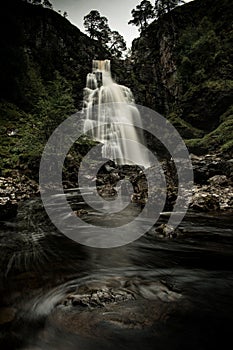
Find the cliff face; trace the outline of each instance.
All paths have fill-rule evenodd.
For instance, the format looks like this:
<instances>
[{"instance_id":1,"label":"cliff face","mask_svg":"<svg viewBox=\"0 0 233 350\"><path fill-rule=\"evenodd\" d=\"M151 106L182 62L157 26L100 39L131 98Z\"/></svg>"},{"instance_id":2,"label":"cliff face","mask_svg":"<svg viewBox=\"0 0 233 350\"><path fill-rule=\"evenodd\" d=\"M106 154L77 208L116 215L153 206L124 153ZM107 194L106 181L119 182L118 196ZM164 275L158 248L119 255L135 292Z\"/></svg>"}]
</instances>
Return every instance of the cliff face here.
<instances>
[{"instance_id":1,"label":"cliff face","mask_svg":"<svg viewBox=\"0 0 233 350\"><path fill-rule=\"evenodd\" d=\"M233 124L232 108L233 86L233 49L231 44L233 36L232 22L233 18L231 0L196 0L175 9L169 14L152 23L133 44L132 69L132 87L138 103L152 108L169 118L185 139L193 139L186 142L192 151L198 152L205 152L211 150L232 150Z\"/></svg>"}]
</instances>

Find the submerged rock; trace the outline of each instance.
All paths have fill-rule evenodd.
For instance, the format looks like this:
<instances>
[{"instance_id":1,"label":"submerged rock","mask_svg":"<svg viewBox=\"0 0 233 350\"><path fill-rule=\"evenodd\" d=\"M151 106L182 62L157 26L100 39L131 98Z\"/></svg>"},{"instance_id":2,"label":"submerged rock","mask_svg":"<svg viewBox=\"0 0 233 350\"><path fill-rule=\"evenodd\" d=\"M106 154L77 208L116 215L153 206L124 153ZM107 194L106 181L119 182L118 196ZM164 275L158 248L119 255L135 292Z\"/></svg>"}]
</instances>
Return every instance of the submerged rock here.
<instances>
[{"instance_id":1,"label":"submerged rock","mask_svg":"<svg viewBox=\"0 0 233 350\"><path fill-rule=\"evenodd\" d=\"M124 301L133 300L135 299L133 293L128 290L124 289L120 289L116 290L112 288L105 287L97 290L92 290L87 293L83 294L72 294L68 295L62 303L63 305L68 306L70 305L75 306L79 306L91 308L99 307L103 307L108 303L115 303Z\"/></svg>"},{"instance_id":2,"label":"submerged rock","mask_svg":"<svg viewBox=\"0 0 233 350\"><path fill-rule=\"evenodd\" d=\"M157 235L159 236L157 237L172 238L176 238L180 233L179 229L174 228L171 226L167 224L163 223L154 230L154 234Z\"/></svg>"}]
</instances>

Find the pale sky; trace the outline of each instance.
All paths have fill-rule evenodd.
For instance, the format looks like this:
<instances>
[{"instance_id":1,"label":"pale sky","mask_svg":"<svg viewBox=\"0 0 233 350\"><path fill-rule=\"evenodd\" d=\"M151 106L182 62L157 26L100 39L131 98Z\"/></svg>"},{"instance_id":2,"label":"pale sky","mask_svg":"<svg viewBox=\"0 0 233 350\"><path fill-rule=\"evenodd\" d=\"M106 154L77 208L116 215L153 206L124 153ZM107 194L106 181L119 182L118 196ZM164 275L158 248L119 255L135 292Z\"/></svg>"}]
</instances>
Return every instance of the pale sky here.
<instances>
[{"instance_id":1,"label":"pale sky","mask_svg":"<svg viewBox=\"0 0 233 350\"><path fill-rule=\"evenodd\" d=\"M83 20L84 16L88 14L92 10L98 10L102 16L108 17L108 23L111 30L116 30L123 36L127 43L127 46L130 47L133 39L139 36L138 28L136 26L128 25L128 21L132 18L131 13L132 9L136 8L137 5L141 3L141 0L64 0L50 0L55 10L62 10L62 14L65 10L68 14L68 20L79 28L82 32L86 32L83 26ZM151 2L154 6L154 2L153 0ZM186 3L192 0L186 0Z\"/></svg>"}]
</instances>

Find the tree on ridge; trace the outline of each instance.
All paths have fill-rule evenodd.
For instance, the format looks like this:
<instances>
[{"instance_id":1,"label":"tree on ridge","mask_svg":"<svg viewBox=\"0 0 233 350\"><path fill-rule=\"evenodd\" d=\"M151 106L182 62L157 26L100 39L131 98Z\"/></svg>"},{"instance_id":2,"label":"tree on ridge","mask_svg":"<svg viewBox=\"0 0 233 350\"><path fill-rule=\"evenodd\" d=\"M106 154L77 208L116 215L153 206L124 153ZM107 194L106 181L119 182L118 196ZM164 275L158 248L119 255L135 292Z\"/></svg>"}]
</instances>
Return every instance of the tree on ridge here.
<instances>
[{"instance_id":1,"label":"tree on ridge","mask_svg":"<svg viewBox=\"0 0 233 350\"><path fill-rule=\"evenodd\" d=\"M52 3L51 4L49 0L44 0L43 2L43 6L51 9L53 8Z\"/></svg>"},{"instance_id":2,"label":"tree on ridge","mask_svg":"<svg viewBox=\"0 0 233 350\"><path fill-rule=\"evenodd\" d=\"M109 50L111 53L113 55L119 58L122 56L122 52L126 50L127 49L125 40L124 39L122 35L117 31L112 31L110 34Z\"/></svg>"},{"instance_id":3,"label":"tree on ridge","mask_svg":"<svg viewBox=\"0 0 233 350\"><path fill-rule=\"evenodd\" d=\"M106 44L109 40L110 29L108 25L108 21L106 17L100 15L100 13L96 10L92 10L89 14L84 17L84 26L86 30L89 34L90 38L99 40L102 44Z\"/></svg>"},{"instance_id":4,"label":"tree on ridge","mask_svg":"<svg viewBox=\"0 0 233 350\"><path fill-rule=\"evenodd\" d=\"M183 3L185 3L185 1L181 0L155 0L155 7L154 5L155 16L158 18L164 14L166 13L170 13L174 8Z\"/></svg>"},{"instance_id":5,"label":"tree on ridge","mask_svg":"<svg viewBox=\"0 0 233 350\"><path fill-rule=\"evenodd\" d=\"M148 26L150 20L154 18L155 16L154 10L152 5L150 1L146 0L143 0L140 4L136 6L136 9L133 9L131 12L133 19L132 19L127 23L134 25L139 26L139 30L142 31Z\"/></svg>"},{"instance_id":6,"label":"tree on ridge","mask_svg":"<svg viewBox=\"0 0 233 350\"><path fill-rule=\"evenodd\" d=\"M185 3L185 1L181 0L155 0L155 5L153 6L150 1L146 0L143 0L140 4L136 6L136 9L133 9L131 12L133 19L132 19L127 23L130 24L135 25L139 27L139 31L143 31L149 24L150 20L160 17L166 13L170 14L173 9L179 5L183 3Z\"/></svg>"},{"instance_id":7,"label":"tree on ridge","mask_svg":"<svg viewBox=\"0 0 233 350\"><path fill-rule=\"evenodd\" d=\"M85 29L89 34L91 39L97 39L110 53L116 57L120 58L122 56L122 52L126 50L126 44L124 39L122 35L120 35L118 31L111 31L108 24L108 19L100 14L97 10L92 10L89 14L84 17L84 25Z\"/></svg>"}]
</instances>

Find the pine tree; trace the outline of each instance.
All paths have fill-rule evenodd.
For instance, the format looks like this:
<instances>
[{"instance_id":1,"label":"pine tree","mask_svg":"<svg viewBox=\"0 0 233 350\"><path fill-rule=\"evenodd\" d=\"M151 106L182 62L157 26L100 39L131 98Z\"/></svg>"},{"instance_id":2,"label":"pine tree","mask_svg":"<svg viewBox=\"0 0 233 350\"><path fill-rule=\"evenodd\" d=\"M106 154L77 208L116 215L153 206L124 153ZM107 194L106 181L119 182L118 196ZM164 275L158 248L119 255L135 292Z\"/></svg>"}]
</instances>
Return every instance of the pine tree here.
<instances>
[{"instance_id":1,"label":"pine tree","mask_svg":"<svg viewBox=\"0 0 233 350\"><path fill-rule=\"evenodd\" d=\"M52 9L53 7L49 0L44 0L43 3L43 5L44 7Z\"/></svg>"},{"instance_id":2,"label":"pine tree","mask_svg":"<svg viewBox=\"0 0 233 350\"><path fill-rule=\"evenodd\" d=\"M136 6L136 9L133 9L131 12L133 19L128 22L128 24L139 26L139 30L142 31L148 26L150 20L154 18L155 16L154 12L153 7L150 1L146 0L143 0L140 4Z\"/></svg>"},{"instance_id":3,"label":"pine tree","mask_svg":"<svg viewBox=\"0 0 233 350\"><path fill-rule=\"evenodd\" d=\"M89 14L84 17L84 26L86 30L89 34L90 38L99 40L101 44L105 44L109 41L110 29L108 25L108 21L106 17L100 15L100 13L96 10L92 10Z\"/></svg>"},{"instance_id":4,"label":"pine tree","mask_svg":"<svg viewBox=\"0 0 233 350\"><path fill-rule=\"evenodd\" d=\"M182 0L156 0L154 8L155 14L157 18L165 14L165 13L169 13L173 10L172 9L185 2Z\"/></svg>"},{"instance_id":5,"label":"pine tree","mask_svg":"<svg viewBox=\"0 0 233 350\"><path fill-rule=\"evenodd\" d=\"M122 35L117 31L112 31L110 34L109 50L112 55L119 58L122 56L123 51L124 51L127 49L125 40L124 39Z\"/></svg>"}]
</instances>

